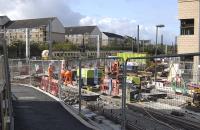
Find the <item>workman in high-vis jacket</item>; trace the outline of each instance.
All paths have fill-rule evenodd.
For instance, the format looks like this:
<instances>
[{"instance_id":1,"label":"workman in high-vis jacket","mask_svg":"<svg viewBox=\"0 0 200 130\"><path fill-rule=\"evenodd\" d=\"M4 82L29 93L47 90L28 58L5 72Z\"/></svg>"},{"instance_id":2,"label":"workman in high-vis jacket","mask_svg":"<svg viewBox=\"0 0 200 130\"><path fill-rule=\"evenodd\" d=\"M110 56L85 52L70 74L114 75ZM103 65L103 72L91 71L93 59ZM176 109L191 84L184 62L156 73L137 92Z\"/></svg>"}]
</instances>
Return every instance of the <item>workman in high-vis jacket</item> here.
<instances>
[{"instance_id":1,"label":"workman in high-vis jacket","mask_svg":"<svg viewBox=\"0 0 200 130\"><path fill-rule=\"evenodd\" d=\"M53 78L54 70L54 68L52 64L49 64L48 71L48 76L51 80Z\"/></svg>"},{"instance_id":2,"label":"workman in high-vis jacket","mask_svg":"<svg viewBox=\"0 0 200 130\"><path fill-rule=\"evenodd\" d=\"M72 85L72 71L68 70L65 72L64 78L65 76L65 80L64 84L67 84L65 85L70 84Z\"/></svg>"}]
</instances>

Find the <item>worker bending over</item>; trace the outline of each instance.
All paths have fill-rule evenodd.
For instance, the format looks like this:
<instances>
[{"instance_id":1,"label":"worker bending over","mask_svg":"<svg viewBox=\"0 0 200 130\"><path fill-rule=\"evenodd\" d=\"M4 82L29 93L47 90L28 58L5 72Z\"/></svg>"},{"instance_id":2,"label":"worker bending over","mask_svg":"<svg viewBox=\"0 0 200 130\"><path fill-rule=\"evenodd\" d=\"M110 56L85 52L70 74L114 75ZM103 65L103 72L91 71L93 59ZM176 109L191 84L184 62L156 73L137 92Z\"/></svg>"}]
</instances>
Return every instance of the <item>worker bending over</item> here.
<instances>
[{"instance_id":1,"label":"worker bending over","mask_svg":"<svg viewBox=\"0 0 200 130\"><path fill-rule=\"evenodd\" d=\"M65 76L65 82L64 83L65 85L70 84L72 85L72 71L71 71L68 69L65 73L64 78Z\"/></svg>"}]
</instances>

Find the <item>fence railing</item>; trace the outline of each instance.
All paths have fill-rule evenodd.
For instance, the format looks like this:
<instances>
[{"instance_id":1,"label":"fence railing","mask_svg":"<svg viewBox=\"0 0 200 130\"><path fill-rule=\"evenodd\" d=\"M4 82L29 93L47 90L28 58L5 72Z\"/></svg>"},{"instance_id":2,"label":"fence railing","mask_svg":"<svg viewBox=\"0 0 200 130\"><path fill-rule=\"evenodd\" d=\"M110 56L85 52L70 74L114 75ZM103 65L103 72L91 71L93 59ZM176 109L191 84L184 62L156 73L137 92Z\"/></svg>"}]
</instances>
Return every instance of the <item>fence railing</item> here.
<instances>
[{"instance_id":1,"label":"fence railing","mask_svg":"<svg viewBox=\"0 0 200 130\"><path fill-rule=\"evenodd\" d=\"M181 60L182 57L189 56L199 56L199 53L194 53L192 54L168 55L148 57L135 57L129 58L125 61L121 58L109 58L87 59L71 60L67 61L57 60L27 60L23 59L15 60L9 60L12 80L13 83L23 83L30 84L37 87L58 97L66 103L73 106L80 114L84 114L84 109L88 108L93 111L98 111L109 118L113 117L116 122L122 123L122 127L124 130L126 126L133 128L133 126L138 127L134 122L141 123L143 122L130 117L127 113L131 113L130 109L140 106L142 110L145 109L145 112L152 109L165 114L170 114L176 112L185 114L183 120L191 120L197 122L193 119L200 119L197 113L188 107L187 102L192 101L196 89L200 89L199 74L199 63L193 63L188 69L188 61ZM163 128L168 126L158 123ZM140 126L141 130L146 126ZM154 128L157 129L158 125ZM184 111L190 111L188 113Z\"/></svg>"},{"instance_id":2,"label":"fence railing","mask_svg":"<svg viewBox=\"0 0 200 130\"><path fill-rule=\"evenodd\" d=\"M4 40L0 39L0 46L3 48L3 52L1 56L0 57L0 108L1 106L0 113L0 128L3 130L12 130L14 129L14 125L13 110L12 105L11 92L10 77L8 61L7 52L6 42Z\"/></svg>"}]
</instances>

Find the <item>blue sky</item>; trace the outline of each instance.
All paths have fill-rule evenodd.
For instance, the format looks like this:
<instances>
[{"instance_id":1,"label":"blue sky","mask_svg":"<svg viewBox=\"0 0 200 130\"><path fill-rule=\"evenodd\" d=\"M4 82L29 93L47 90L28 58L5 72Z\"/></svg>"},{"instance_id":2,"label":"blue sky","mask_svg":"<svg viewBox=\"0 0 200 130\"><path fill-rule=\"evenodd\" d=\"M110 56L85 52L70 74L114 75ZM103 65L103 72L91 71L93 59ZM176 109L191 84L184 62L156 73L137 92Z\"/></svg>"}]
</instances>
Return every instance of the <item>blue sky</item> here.
<instances>
[{"instance_id":1,"label":"blue sky","mask_svg":"<svg viewBox=\"0 0 200 130\"><path fill-rule=\"evenodd\" d=\"M113 18L121 19L125 18L131 20L135 20L135 25L138 24L147 28L151 28L152 32L147 38L150 37L149 38L153 37L153 35L154 31L152 30L156 24L163 24L167 27L161 30L161 33L165 33L166 36L165 41L169 43L174 41L174 36L179 34L179 22L177 18L178 12L178 4L177 0L80 0L77 2L72 2L71 5L72 10L73 10L87 16L95 18L99 18L101 19L102 17ZM133 35L137 34L135 33L136 29L133 30ZM130 26L130 28L137 28L134 26ZM120 33L120 30L115 32ZM128 32L131 36L130 32ZM142 38L142 33L141 36Z\"/></svg>"},{"instance_id":2,"label":"blue sky","mask_svg":"<svg viewBox=\"0 0 200 130\"><path fill-rule=\"evenodd\" d=\"M179 22L177 18L177 0L9 0L11 1L4 0L0 0L0 15L6 15L13 19L22 19L42 17L50 17L54 16L59 18L65 26L90 25L98 25L101 31L107 31L124 35L136 36L136 29L138 24L140 25L141 35L140 33L142 39L148 39L155 40L155 25L159 24L163 24L167 27L160 29L159 34L163 34L165 42L169 44L174 41L174 37L179 34ZM3 3L7 3L6 5Z\"/></svg>"}]
</instances>

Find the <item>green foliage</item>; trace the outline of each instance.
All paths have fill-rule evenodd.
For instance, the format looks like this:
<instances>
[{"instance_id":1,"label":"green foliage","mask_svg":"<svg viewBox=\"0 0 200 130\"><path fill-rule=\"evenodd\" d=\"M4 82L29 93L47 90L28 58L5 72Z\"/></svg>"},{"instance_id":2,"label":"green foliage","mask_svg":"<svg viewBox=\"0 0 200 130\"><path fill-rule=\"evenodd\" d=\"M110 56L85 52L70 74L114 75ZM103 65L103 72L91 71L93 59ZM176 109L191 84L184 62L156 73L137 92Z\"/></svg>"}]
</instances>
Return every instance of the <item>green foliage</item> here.
<instances>
[{"instance_id":1,"label":"green foliage","mask_svg":"<svg viewBox=\"0 0 200 130\"><path fill-rule=\"evenodd\" d=\"M71 43L66 42L62 43L57 43L53 44L52 50L55 51L74 51L79 50L77 49L79 48Z\"/></svg>"},{"instance_id":2,"label":"green foliage","mask_svg":"<svg viewBox=\"0 0 200 130\"><path fill-rule=\"evenodd\" d=\"M18 41L14 41L9 45L8 46L8 54L9 58L25 58L25 43L26 42L17 40ZM132 43L133 45L133 52L137 52L137 45L135 42L131 41L133 39L127 38L129 39L125 39L124 44L120 45L116 45L114 42L105 47L101 47L100 50L108 51L117 50L132 51ZM81 47L79 46L73 45L71 42L67 41L68 42L58 43L53 43L52 48L53 51L80 51ZM30 56L33 57L33 56L40 57L43 50L48 50L48 43L44 43L40 42L40 43L35 42L31 42L30 47ZM143 49L147 54L154 55L155 53L155 45L153 44L149 44L144 46L144 50L142 45L140 45L140 52L143 52ZM158 46L157 54L165 54L165 46L159 45ZM96 51L96 46L92 45L85 45L85 49L88 51ZM172 46L168 45L168 54L176 53L174 48Z\"/></svg>"}]
</instances>

